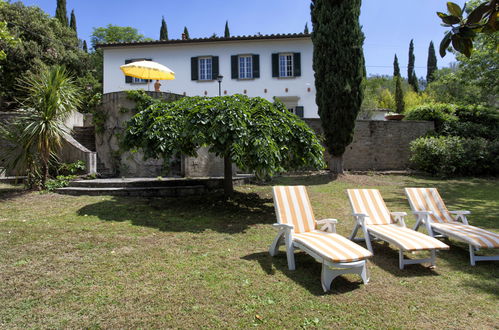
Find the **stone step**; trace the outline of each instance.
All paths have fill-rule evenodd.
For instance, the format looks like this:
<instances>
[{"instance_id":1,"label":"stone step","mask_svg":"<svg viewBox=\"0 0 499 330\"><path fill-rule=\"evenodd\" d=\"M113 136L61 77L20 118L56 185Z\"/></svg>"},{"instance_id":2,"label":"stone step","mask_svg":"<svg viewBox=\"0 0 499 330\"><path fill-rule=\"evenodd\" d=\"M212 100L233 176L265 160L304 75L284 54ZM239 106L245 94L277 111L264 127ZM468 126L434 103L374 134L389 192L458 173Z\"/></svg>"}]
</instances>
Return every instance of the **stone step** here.
<instances>
[{"instance_id":1,"label":"stone step","mask_svg":"<svg viewBox=\"0 0 499 330\"><path fill-rule=\"evenodd\" d=\"M119 196L150 197L178 197L196 195L205 193L206 189L204 185L196 185L194 186L159 187L113 187L101 188L79 187L71 187L59 188L55 190L57 193L62 194L77 196L85 195L96 196L104 195Z\"/></svg>"},{"instance_id":2,"label":"stone step","mask_svg":"<svg viewBox=\"0 0 499 330\"><path fill-rule=\"evenodd\" d=\"M121 188L144 187L173 187L196 186L203 186L209 189L217 189L223 187L223 178L211 177L213 178L160 178L162 179L154 178L112 178L88 180L78 180L70 182L70 187L89 188ZM234 177L233 181L235 185L241 184L245 182L246 178L242 177Z\"/></svg>"}]
</instances>

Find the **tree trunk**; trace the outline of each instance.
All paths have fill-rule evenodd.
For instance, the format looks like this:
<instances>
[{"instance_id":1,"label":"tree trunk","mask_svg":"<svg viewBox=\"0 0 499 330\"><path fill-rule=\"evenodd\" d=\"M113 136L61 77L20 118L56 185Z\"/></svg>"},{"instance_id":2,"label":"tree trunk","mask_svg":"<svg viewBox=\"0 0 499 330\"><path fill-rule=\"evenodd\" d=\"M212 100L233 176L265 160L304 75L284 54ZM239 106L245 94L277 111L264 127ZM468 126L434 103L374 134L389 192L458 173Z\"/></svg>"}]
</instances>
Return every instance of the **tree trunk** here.
<instances>
[{"instance_id":1,"label":"tree trunk","mask_svg":"<svg viewBox=\"0 0 499 330\"><path fill-rule=\"evenodd\" d=\"M233 189L232 170L232 163L230 157L231 156L225 156L224 159L224 193L227 197L228 196L232 195L234 191Z\"/></svg>"},{"instance_id":2,"label":"tree trunk","mask_svg":"<svg viewBox=\"0 0 499 330\"><path fill-rule=\"evenodd\" d=\"M337 174L343 174L343 155L339 156L332 156L329 163L329 168L332 173Z\"/></svg>"}]
</instances>

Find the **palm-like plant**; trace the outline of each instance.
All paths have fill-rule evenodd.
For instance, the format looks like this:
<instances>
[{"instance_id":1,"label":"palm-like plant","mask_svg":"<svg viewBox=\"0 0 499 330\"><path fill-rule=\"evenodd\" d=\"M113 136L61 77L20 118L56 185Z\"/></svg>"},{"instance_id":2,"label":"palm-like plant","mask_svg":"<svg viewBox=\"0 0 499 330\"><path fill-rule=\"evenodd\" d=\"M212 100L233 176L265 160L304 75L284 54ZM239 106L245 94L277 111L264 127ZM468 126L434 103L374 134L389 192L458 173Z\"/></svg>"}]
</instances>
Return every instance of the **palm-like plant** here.
<instances>
[{"instance_id":1,"label":"palm-like plant","mask_svg":"<svg viewBox=\"0 0 499 330\"><path fill-rule=\"evenodd\" d=\"M63 137L68 131L65 122L69 115L80 106L81 102L79 89L72 78L64 67L56 66L51 68L43 69L39 73L30 75L19 81L19 87L26 92L27 97L21 102L25 110L19 120L11 126L10 133L11 147L7 156L7 166L28 169L41 174L41 185L44 186L48 177L50 160L61 148Z\"/></svg>"}]
</instances>

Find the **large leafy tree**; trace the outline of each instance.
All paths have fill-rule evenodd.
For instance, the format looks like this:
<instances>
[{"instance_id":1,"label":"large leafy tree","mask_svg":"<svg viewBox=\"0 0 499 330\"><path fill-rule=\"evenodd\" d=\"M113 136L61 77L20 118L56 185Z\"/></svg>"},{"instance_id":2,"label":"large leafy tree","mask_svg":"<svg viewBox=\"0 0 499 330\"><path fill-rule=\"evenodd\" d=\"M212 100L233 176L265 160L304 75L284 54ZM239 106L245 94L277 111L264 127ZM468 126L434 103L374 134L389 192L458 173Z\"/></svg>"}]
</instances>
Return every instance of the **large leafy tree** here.
<instances>
[{"instance_id":1,"label":"large leafy tree","mask_svg":"<svg viewBox=\"0 0 499 330\"><path fill-rule=\"evenodd\" d=\"M105 27L100 27L94 28L91 37L91 42L93 47L95 48L97 44L108 43L133 42L147 40L142 34L138 33L138 30L132 27L125 27L109 24Z\"/></svg>"},{"instance_id":2,"label":"large leafy tree","mask_svg":"<svg viewBox=\"0 0 499 330\"><path fill-rule=\"evenodd\" d=\"M27 75L31 72L37 72L47 66L58 65L63 65L73 74L79 77L84 76L86 71L91 70L89 56L80 49L75 41L75 32L67 26L63 26L57 19L52 18L37 7L28 7L19 2L14 3L6 3L0 7L0 22L6 22L10 35L21 42L13 44L1 41L1 46L7 57L1 64L0 71L0 97L3 101L3 108L18 106L15 99L23 99L25 91L16 88L16 79Z\"/></svg>"},{"instance_id":3,"label":"large leafy tree","mask_svg":"<svg viewBox=\"0 0 499 330\"><path fill-rule=\"evenodd\" d=\"M4 49L7 45L11 46L15 45L18 41L11 33L8 28L8 24L4 21L0 21L0 61L5 60L7 56L6 51L5 53ZM6 2L4 0L0 0L0 8L2 8L6 6Z\"/></svg>"},{"instance_id":4,"label":"large leafy tree","mask_svg":"<svg viewBox=\"0 0 499 330\"><path fill-rule=\"evenodd\" d=\"M316 100L323 127L327 148L332 157L329 166L334 173L343 173L343 155L348 145L352 142L355 120L360 109L363 96L362 82L364 69L363 45L364 37L359 22L361 0L312 0L311 7L311 13L313 26L312 41L314 46L313 59L313 68L315 72Z\"/></svg>"},{"instance_id":5,"label":"large leafy tree","mask_svg":"<svg viewBox=\"0 0 499 330\"><path fill-rule=\"evenodd\" d=\"M435 54L435 51L433 41L431 41L429 47L428 51L427 68L427 74L426 79L427 83L433 82L434 78L434 76L433 78L434 73L437 69L437 58Z\"/></svg>"},{"instance_id":6,"label":"large leafy tree","mask_svg":"<svg viewBox=\"0 0 499 330\"><path fill-rule=\"evenodd\" d=\"M323 168L323 148L312 130L296 116L288 111L283 103L276 101L272 103L261 98L251 98L241 95L214 97L187 97L175 102L167 103L152 99L141 92L129 92L138 103L139 113L133 117L126 128L123 144L126 149L142 149L146 158L161 158L168 159L177 154L194 156L199 147L207 146L211 152L224 159L224 188L227 195L232 194L232 163L236 164L240 169L255 173L258 178L266 178L283 171L302 168Z\"/></svg>"},{"instance_id":7,"label":"large leafy tree","mask_svg":"<svg viewBox=\"0 0 499 330\"><path fill-rule=\"evenodd\" d=\"M167 25L165 20L163 16L162 19L160 31L160 36L159 40L168 40L168 34Z\"/></svg>"},{"instance_id":8,"label":"large leafy tree","mask_svg":"<svg viewBox=\"0 0 499 330\"><path fill-rule=\"evenodd\" d=\"M57 0L57 4L56 9L55 18L59 20L60 23L64 26L68 26L68 21L66 5L66 0Z\"/></svg>"},{"instance_id":9,"label":"large leafy tree","mask_svg":"<svg viewBox=\"0 0 499 330\"><path fill-rule=\"evenodd\" d=\"M69 115L80 106L80 91L70 74L62 67L56 66L51 68L47 68L35 74L30 74L20 81L20 87L25 90L27 97L22 101L25 111L23 116L9 128L2 127L1 133L10 132L10 137L18 137L8 150L2 150L0 158L7 160L7 166L13 168L38 169L34 172L41 174L41 186L44 187L49 174L49 164L51 157L56 156L61 146L64 135L68 133L65 122Z\"/></svg>"}]
</instances>

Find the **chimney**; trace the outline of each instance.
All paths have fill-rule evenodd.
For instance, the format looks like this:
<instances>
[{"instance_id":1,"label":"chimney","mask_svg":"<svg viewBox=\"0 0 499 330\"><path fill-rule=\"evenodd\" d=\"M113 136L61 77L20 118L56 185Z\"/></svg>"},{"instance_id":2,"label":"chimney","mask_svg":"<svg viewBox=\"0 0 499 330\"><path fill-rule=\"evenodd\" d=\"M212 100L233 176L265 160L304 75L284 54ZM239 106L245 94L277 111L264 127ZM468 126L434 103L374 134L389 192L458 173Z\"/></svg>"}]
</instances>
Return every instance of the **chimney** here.
<instances>
[{"instance_id":1,"label":"chimney","mask_svg":"<svg viewBox=\"0 0 499 330\"><path fill-rule=\"evenodd\" d=\"M182 40L187 40L186 35L185 33L182 33Z\"/></svg>"}]
</instances>

